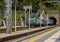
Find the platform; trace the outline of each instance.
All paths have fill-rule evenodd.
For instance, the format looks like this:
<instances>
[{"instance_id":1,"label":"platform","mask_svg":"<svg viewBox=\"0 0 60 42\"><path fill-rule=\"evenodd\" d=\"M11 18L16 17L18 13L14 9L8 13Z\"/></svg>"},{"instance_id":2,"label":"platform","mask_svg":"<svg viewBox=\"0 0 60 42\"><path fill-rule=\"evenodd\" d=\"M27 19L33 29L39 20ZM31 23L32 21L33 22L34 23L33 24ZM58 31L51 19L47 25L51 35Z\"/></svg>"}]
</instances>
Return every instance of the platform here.
<instances>
[{"instance_id":1,"label":"platform","mask_svg":"<svg viewBox=\"0 0 60 42\"><path fill-rule=\"evenodd\" d=\"M59 39L60 41L60 27L55 27L55 29L49 31L35 36L26 40L20 42L60 42Z\"/></svg>"},{"instance_id":2,"label":"platform","mask_svg":"<svg viewBox=\"0 0 60 42\"><path fill-rule=\"evenodd\" d=\"M52 36L43 42L60 42L60 31L59 31Z\"/></svg>"},{"instance_id":3,"label":"platform","mask_svg":"<svg viewBox=\"0 0 60 42\"><path fill-rule=\"evenodd\" d=\"M13 37L20 36L30 32L32 32L40 30L50 28L54 26L47 26L49 27L45 26L47 27L43 27L39 28L41 27L37 28L35 28L28 30L30 29L19 31L10 33L10 34L5 33L1 33L0 36L0 41L7 40L7 39L11 39Z\"/></svg>"}]
</instances>

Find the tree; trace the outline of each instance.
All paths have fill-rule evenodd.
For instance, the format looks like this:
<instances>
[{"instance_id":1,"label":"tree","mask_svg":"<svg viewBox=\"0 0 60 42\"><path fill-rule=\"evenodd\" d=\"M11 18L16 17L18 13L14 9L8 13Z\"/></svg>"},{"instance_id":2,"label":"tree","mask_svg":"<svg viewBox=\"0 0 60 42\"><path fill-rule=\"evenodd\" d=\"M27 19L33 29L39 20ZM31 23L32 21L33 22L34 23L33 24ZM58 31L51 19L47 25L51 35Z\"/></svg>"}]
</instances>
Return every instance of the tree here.
<instances>
[{"instance_id":1,"label":"tree","mask_svg":"<svg viewBox=\"0 0 60 42\"><path fill-rule=\"evenodd\" d=\"M0 0L0 9L3 10L4 8L4 4L5 6L4 0Z\"/></svg>"},{"instance_id":2,"label":"tree","mask_svg":"<svg viewBox=\"0 0 60 42\"><path fill-rule=\"evenodd\" d=\"M23 9L23 6L29 6L29 5L32 5L33 8L33 11L38 10L40 7L39 7L40 0L17 0L17 10L22 10ZM13 9L14 9L15 2L13 3ZM16 1L16 0L15 0Z\"/></svg>"}]
</instances>

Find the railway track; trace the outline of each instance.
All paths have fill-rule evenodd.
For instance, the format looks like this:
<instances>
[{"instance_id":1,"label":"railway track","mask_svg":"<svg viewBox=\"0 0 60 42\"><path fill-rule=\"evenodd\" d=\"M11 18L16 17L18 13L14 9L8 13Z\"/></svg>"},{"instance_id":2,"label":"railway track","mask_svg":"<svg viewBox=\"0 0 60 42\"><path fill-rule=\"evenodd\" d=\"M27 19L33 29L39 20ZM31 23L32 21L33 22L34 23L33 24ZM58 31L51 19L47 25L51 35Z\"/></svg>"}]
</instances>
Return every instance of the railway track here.
<instances>
[{"instance_id":1,"label":"railway track","mask_svg":"<svg viewBox=\"0 0 60 42\"><path fill-rule=\"evenodd\" d=\"M20 42L33 37L38 35L49 31L54 29L58 27L59 26L56 26L52 27L44 29L34 32L27 33L27 34L17 38L5 41L3 42Z\"/></svg>"}]
</instances>

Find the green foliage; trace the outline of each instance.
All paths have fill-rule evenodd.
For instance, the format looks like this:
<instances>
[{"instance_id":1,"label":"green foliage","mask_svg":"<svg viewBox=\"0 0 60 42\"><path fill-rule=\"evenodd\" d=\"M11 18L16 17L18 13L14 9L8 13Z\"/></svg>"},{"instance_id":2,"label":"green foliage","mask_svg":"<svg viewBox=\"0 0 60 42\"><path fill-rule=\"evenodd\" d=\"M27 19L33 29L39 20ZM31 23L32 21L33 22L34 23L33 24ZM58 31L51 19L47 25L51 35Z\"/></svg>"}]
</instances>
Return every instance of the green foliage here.
<instances>
[{"instance_id":1,"label":"green foliage","mask_svg":"<svg viewBox=\"0 0 60 42\"><path fill-rule=\"evenodd\" d=\"M18 1L13 3L13 8L14 10L15 3L17 3L16 6L17 6L17 10L20 10L21 9L22 11L23 7L23 6L27 6L32 5L34 9L35 8L39 9L39 4L40 0L17 0ZM15 0L13 0L13 1L17 1Z\"/></svg>"},{"instance_id":2,"label":"green foliage","mask_svg":"<svg viewBox=\"0 0 60 42\"><path fill-rule=\"evenodd\" d=\"M5 0L0 0L0 9L3 9L5 4L4 1Z\"/></svg>"},{"instance_id":3,"label":"green foliage","mask_svg":"<svg viewBox=\"0 0 60 42\"><path fill-rule=\"evenodd\" d=\"M37 10L41 8L43 6L45 6L42 2L48 1L46 0L13 0L13 5L12 9L14 10L15 8L15 4L17 7L17 11L19 10L22 10L24 8L22 7L26 5L27 6L32 5L34 10L36 10L37 8ZM52 7L45 7L45 12L47 12L47 10L59 10L60 12L60 4L55 3L51 3L55 5ZM0 9L4 10L5 5L4 0L0 0ZM17 12L17 18L18 20L22 17L24 17L24 13L22 12L23 13L19 13ZM15 17L15 13L13 12L12 17L13 21ZM3 18L1 19L6 19L2 16L4 15L0 15L0 19ZM0 14L4 14L2 13L0 12ZM49 1L51 0L48 0Z\"/></svg>"}]
</instances>

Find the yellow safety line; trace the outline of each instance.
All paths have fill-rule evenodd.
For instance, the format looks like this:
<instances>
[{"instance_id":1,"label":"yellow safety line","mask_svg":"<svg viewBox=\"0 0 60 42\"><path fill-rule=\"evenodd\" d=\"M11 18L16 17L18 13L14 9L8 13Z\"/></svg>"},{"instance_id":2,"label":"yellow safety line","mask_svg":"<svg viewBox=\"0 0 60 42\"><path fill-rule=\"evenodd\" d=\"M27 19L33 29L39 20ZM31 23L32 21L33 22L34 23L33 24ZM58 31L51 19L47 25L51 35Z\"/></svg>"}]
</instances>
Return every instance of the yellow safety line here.
<instances>
[{"instance_id":1,"label":"yellow safety line","mask_svg":"<svg viewBox=\"0 0 60 42\"><path fill-rule=\"evenodd\" d=\"M28 42L35 42L40 39L54 32L59 29L60 29L58 26L57 28L56 28L53 30L47 32L34 37L28 40Z\"/></svg>"}]
</instances>

